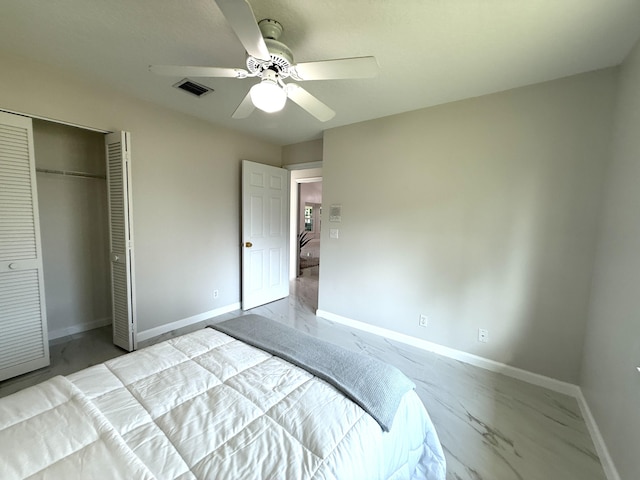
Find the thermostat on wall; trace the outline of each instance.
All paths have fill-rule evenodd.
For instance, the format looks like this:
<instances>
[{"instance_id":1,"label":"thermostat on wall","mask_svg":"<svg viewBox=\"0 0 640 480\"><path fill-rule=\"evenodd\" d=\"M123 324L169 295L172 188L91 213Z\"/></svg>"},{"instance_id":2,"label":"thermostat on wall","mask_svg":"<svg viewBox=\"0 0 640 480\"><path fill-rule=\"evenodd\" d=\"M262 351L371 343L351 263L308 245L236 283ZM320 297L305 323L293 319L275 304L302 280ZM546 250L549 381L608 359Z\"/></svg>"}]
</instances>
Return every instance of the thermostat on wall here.
<instances>
[{"instance_id":1,"label":"thermostat on wall","mask_svg":"<svg viewBox=\"0 0 640 480\"><path fill-rule=\"evenodd\" d=\"M330 208L330 212L329 221L332 222L341 222L341 216L342 206L340 205L331 205Z\"/></svg>"}]
</instances>

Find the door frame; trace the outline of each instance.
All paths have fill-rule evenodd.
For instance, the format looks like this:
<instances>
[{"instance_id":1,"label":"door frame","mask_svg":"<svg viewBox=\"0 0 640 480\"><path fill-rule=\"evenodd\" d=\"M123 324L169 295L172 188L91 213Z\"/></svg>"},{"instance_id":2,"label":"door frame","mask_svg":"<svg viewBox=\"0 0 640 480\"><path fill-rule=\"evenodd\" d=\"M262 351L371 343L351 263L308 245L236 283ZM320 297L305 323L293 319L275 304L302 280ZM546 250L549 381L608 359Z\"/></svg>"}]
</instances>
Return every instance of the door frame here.
<instances>
[{"instance_id":1,"label":"door frame","mask_svg":"<svg viewBox=\"0 0 640 480\"><path fill-rule=\"evenodd\" d=\"M298 232L299 186L300 183L308 183L322 180L322 161L312 162L299 164L285 165L283 168L290 170L290 224L289 228L290 234L290 251L289 274L289 280L292 281L297 278L298 270Z\"/></svg>"}]
</instances>

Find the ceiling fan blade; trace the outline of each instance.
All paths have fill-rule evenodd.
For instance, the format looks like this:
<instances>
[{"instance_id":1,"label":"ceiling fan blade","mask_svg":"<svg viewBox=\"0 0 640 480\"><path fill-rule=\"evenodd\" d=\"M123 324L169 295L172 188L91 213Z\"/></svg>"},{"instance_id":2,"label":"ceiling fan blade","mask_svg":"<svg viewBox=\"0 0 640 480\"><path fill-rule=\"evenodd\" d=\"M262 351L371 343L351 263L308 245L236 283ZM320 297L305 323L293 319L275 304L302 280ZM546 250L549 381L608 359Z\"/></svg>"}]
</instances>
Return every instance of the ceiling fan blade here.
<instances>
[{"instance_id":1,"label":"ceiling fan blade","mask_svg":"<svg viewBox=\"0 0 640 480\"><path fill-rule=\"evenodd\" d=\"M288 98L289 98L298 105L321 122L325 122L331 119L335 116L335 112L304 89L296 84L290 83L286 85Z\"/></svg>"},{"instance_id":2,"label":"ceiling fan blade","mask_svg":"<svg viewBox=\"0 0 640 480\"><path fill-rule=\"evenodd\" d=\"M197 66L182 66L160 65L152 65L148 67L151 72L161 75L172 76L195 77L216 77L239 78L245 78L249 75L246 70L235 68L207 67Z\"/></svg>"},{"instance_id":3,"label":"ceiling fan blade","mask_svg":"<svg viewBox=\"0 0 640 480\"><path fill-rule=\"evenodd\" d=\"M261 60L270 60L270 55L252 10L249 4L246 0L215 0L226 19L249 55Z\"/></svg>"},{"instance_id":4,"label":"ceiling fan blade","mask_svg":"<svg viewBox=\"0 0 640 480\"><path fill-rule=\"evenodd\" d=\"M254 106L250 97L250 93L247 94L242 101L238 106L231 117L235 119L240 119L248 117L254 110Z\"/></svg>"},{"instance_id":5,"label":"ceiling fan blade","mask_svg":"<svg viewBox=\"0 0 640 480\"><path fill-rule=\"evenodd\" d=\"M379 67L375 57L369 56L367 57L359 57L301 63L294 65L289 68L290 75L295 79L300 81L313 80L347 79L354 78L372 78L378 75Z\"/></svg>"}]
</instances>

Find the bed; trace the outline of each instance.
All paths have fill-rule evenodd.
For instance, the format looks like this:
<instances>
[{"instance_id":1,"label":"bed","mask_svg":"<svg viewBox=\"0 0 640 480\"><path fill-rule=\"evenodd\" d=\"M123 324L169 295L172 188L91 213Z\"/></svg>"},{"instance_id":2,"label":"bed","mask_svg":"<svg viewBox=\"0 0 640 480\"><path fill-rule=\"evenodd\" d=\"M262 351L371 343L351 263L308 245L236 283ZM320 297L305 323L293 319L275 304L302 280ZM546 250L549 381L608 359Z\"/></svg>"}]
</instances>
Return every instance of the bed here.
<instances>
[{"instance_id":1,"label":"bed","mask_svg":"<svg viewBox=\"0 0 640 480\"><path fill-rule=\"evenodd\" d=\"M333 386L345 382L345 378L325 378L322 362L329 355L319 354L314 346L312 356L321 357L319 366L310 367L314 374L285 359L297 362L297 350L275 354L273 345L263 346L264 338L240 340L244 334L256 337L255 324L272 332L270 321L256 316L239 317L240 335L233 321L221 322L219 329L207 328L117 358L65 377L59 376L0 400L0 473L3 479L25 478L196 479L445 479L445 460L435 429L414 388L401 393L390 417L356 396L360 387L346 386L346 394ZM291 329L287 335L274 334L276 344L284 336L291 346L307 340L294 335L305 335ZM366 378L364 388L370 390L372 381ZM345 351L337 355L360 355ZM362 369L356 376L365 377Z\"/></svg>"}]
</instances>

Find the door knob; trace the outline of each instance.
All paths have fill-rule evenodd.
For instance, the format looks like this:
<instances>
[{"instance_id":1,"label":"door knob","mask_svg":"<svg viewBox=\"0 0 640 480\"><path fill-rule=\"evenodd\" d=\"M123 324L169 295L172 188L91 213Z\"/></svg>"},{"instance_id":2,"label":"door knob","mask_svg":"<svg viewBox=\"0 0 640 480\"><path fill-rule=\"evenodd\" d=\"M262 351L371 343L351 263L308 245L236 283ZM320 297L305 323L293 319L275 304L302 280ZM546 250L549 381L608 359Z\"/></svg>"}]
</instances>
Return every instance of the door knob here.
<instances>
[{"instance_id":1,"label":"door knob","mask_svg":"<svg viewBox=\"0 0 640 480\"><path fill-rule=\"evenodd\" d=\"M254 245L250 242L246 242L245 245L245 247L250 248Z\"/></svg>"},{"instance_id":2,"label":"door knob","mask_svg":"<svg viewBox=\"0 0 640 480\"><path fill-rule=\"evenodd\" d=\"M10 263L8 266L8 267L10 270L14 270L18 268L17 264L13 263Z\"/></svg>"}]
</instances>

